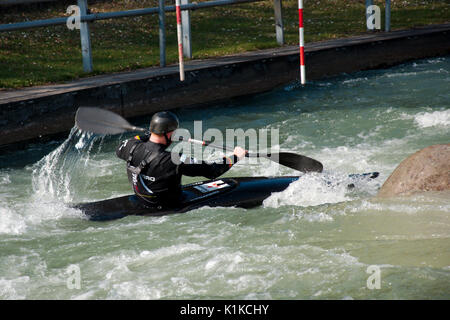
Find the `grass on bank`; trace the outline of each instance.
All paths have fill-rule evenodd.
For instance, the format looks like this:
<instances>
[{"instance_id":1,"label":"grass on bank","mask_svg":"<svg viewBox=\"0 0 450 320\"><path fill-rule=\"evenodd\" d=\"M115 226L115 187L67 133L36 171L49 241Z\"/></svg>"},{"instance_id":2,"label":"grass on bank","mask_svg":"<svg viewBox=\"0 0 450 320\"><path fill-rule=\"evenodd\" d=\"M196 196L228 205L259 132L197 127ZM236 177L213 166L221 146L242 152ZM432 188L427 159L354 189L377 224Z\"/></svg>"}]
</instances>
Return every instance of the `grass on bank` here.
<instances>
[{"instance_id":1,"label":"grass on bank","mask_svg":"<svg viewBox=\"0 0 450 320\"><path fill-rule=\"evenodd\" d=\"M57 26L0 33L0 88L16 88L71 80L92 75L129 70L159 65L159 35L157 14L148 16L98 21L90 24L94 71L89 74L83 73L82 66L79 30L68 30L66 26ZM207 58L254 50L277 47L275 33L273 1L266 0L261 2L196 10L191 12L191 23L193 59ZM305 42L312 42L366 33L365 16L365 0L304 0ZM433 24L449 22L450 12L450 0L416 0L400 1L392 0L391 29L396 30ZM66 7L77 2L73 0L34 6L27 5L0 9L0 24L35 20L66 16ZM109 1L89 1L89 7L94 12L106 12L158 6L158 0L111 0ZM297 0L283 0L283 17L286 45L298 45L298 25ZM167 57L167 65L178 62L175 13L168 13L166 17ZM384 26L384 0L374 0L374 4L380 5L382 14L382 30ZM174 1L166 1L166 5L171 5Z\"/></svg>"}]
</instances>

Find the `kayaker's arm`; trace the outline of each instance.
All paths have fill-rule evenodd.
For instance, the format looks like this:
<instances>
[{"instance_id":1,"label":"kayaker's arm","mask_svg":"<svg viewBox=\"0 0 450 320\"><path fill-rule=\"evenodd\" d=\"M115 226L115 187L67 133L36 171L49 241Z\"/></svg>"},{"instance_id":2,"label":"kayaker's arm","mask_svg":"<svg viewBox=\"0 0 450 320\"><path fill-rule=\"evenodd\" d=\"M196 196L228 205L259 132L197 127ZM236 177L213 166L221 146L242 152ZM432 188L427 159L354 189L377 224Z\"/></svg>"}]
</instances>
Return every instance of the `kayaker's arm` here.
<instances>
[{"instance_id":1,"label":"kayaker's arm","mask_svg":"<svg viewBox=\"0 0 450 320\"><path fill-rule=\"evenodd\" d=\"M185 159L182 163L178 165L177 170L178 173L183 175L190 176L201 176L205 177L209 179L214 179L220 176L229 170L239 159L235 154L231 157L223 157L221 162L217 162L209 163L202 161L198 161L192 158Z\"/></svg>"},{"instance_id":2,"label":"kayaker's arm","mask_svg":"<svg viewBox=\"0 0 450 320\"><path fill-rule=\"evenodd\" d=\"M230 157L223 157L221 161L213 163L208 163L201 161L199 162L192 158L180 158L181 162L177 168L177 173L188 176L203 176L209 179L214 179L220 176L230 169L232 166L246 155L247 151L237 146L234 150L234 154Z\"/></svg>"}]
</instances>

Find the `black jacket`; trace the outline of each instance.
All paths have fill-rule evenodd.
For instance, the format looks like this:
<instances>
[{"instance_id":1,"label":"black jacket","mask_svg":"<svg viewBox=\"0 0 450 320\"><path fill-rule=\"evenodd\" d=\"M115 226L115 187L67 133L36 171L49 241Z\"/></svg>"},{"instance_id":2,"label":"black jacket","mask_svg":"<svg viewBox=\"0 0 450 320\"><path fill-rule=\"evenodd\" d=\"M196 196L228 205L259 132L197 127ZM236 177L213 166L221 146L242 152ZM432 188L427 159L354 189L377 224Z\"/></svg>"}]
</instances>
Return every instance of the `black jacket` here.
<instances>
[{"instance_id":1,"label":"black jacket","mask_svg":"<svg viewBox=\"0 0 450 320\"><path fill-rule=\"evenodd\" d=\"M117 156L127 162L127 168L128 178L136 194L147 203L153 206L177 207L181 199L181 181L182 175L191 176L201 176L211 179L215 179L230 169L232 165L239 160L235 155L232 159L226 157L219 163L208 163L180 155L179 159L173 159L181 161L173 161L171 153L165 150L167 146L148 141L148 137L141 137L138 136L124 141L116 149Z\"/></svg>"}]
</instances>

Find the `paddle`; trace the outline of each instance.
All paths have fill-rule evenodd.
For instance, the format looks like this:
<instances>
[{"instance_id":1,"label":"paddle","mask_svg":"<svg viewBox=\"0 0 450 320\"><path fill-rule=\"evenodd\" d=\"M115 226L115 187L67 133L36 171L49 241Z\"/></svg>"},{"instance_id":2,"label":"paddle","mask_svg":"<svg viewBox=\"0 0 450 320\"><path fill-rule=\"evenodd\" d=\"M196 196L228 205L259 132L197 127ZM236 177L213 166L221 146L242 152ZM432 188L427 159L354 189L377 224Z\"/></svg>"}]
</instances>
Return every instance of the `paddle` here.
<instances>
[{"instance_id":1,"label":"paddle","mask_svg":"<svg viewBox=\"0 0 450 320\"><path fill-rule=\"evenodd\" d=\"M254 157L258 158L263 157L271 160L277 162L282 165L293 169L305 172L322 172L323 166L320 162L311 158L305 156L287 152L281 152L279 153L266 154L256 153L247 153L245 157ZM205 146L210 146L214 148L221 149L225 151L229 151L233 152L235 149L224 146L215 145L208 141L204 141L192 139L186 140L191 143L198 144ZM183 137L180 137L179 141L183 141Z\"/></svg>"},{"instance_id":2,"label":"paddle","mask_svg":"<svg viewBox=\"0 0 450 320\"><path fill-rule=\"evenodd\" d=\"M146 129L131 125L129 122L119 115L107 110L99 108L92 108L80 107L77 111L75 119L75 123L78 128L83 131L92 132L98 134L117 134L129 131L138 131L147 132ZM281 153L263 154L257 153L255 154L247 153L245 157L263 157L279 163L284 166L303 172L322 172L323 166L320 162L311 158L305 156L287 152L279 152ZM224 146L215 145L210 142L191 139L188 139L188 142L200 144L205 146L209 146L227 151L234 151Z\"/></svg>"},{"instance_id":3,"label":"paddle","mask_svg":"<svg viewBox=\"0 0 450 320\"><path fill-rule=\"evenodd\" d=\"M91 133L102 134L106 135L111 134L112 135L122 133L128 131L140 131L145 132L148 130L133 126L125 119L119 115L115 113L108 110L103 109L94 107L86 108L88 107L81 107L76 111L75 122L76 126L82 131L93 132Z\"/></svg>"}]
</instances>

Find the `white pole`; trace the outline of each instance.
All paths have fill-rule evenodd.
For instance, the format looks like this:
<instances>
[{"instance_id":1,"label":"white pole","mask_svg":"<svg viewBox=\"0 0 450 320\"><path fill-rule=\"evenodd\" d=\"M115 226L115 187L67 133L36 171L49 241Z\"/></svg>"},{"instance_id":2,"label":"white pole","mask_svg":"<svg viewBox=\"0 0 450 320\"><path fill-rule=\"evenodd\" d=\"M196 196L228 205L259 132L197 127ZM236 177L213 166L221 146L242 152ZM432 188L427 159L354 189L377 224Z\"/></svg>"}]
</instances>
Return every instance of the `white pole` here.
<instances>
[{"instance_id":1,"label":"white pole","mask_svg":"<svg viewBox=\"0 0 450 320\"><path fill-rule=\"evenodd\" d=\"M299 38L300 58L300 73L301 83L302 85L306 83L305 70L304 48L304 38L303 17L303 0L298 0L299 21Z\"/></svg>"},{"instance_id":2,"label":"white pole","mask_svg":"<svg viewBox=\"0 0 450 320\"><path fill-rule=\"evenodd\" d=\"M180 4L180 0L176 0L176 8L177 28L178 48L179 61L180 81L184 81L185 77L184 70L183 51L183 47L182 40L183 42L182 31L181 15Z\"/></svg>"}]
</instances>

